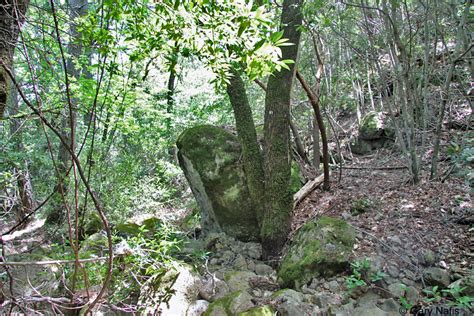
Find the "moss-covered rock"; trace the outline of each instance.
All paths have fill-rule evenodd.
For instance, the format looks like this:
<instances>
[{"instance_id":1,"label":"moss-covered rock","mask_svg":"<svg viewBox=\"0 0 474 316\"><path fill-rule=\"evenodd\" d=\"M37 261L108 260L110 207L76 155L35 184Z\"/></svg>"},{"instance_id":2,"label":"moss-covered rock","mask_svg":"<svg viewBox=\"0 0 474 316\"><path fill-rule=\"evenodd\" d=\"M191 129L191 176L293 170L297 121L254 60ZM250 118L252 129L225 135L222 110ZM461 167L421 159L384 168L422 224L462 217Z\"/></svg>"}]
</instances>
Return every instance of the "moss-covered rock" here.
<instances>
[{"instance_id":1,"label":"moss-covered rock","mask_svg":"<svg viewBox=\"0 0 474 316\"><path fill-rule=\"evenodd\" d=\"M362 119L359 128L359 137L351 142L351 149L353 153L362 155L367 154L374 150L381 148L387 144L393 142L395 135L394 129L390 126L388 118L384 113L372 111L366 114Z\"/></svg>"},{"instance_id":2,"label":"moss-covered rock","mask_svg":"<svg viewBox=\"0 0 474 316\"><path fill-rule=\"evenodd\" d=\"M275 313L272 308L266 305L265 306L255 307L249 310L238 314L238 316L271 316L275 315Z\"/></svg>"},{"instance_id":3,"label":"moss-covered rock","mask_svg":"<svg viewBox=\"0 0 474 316\"><path fill-rule=\"evenodd\" d=\"M345 270L349 265L349 258L355 239L355 230L344 221L340 219L324 216L318 220L306 223L298 232L295 236L287 253L284 257L278 270L278 275L281 285L288 287L294 287L298 288L304 284L308 283L312 278L320 276L329 277Z\"/></svg>"},{"instance_id":4,"label":"moss-covered rock","mask_svg":"<svg viewBox=\"0 0 474 316\"><path fill-rule=\"evenodd\" d=\"M207 310L202 316L226 316L237 315L242 312L250 310L254 305L251 300L252 298L247 292L243 291L238 291L230 294L222 298L217 300L210 304Z\"/></svg>"},{"instance_id":5,"label":"moss-covered rock","mask_svg":"<svg viewBox=\"0 0 474 316\"><path fill-rule=\"evenodd\" d=\"M258 240L259 232L255 210L253 210L241 159L242 153L241 146L236 136L218 127L204 125L191 128L183 132L176 141L179 149L178 156L180 164L190 185L201 211L201 223L204 233L212 231L223 231L232 236L245 241Z\"/></svg>"}]
</instances>

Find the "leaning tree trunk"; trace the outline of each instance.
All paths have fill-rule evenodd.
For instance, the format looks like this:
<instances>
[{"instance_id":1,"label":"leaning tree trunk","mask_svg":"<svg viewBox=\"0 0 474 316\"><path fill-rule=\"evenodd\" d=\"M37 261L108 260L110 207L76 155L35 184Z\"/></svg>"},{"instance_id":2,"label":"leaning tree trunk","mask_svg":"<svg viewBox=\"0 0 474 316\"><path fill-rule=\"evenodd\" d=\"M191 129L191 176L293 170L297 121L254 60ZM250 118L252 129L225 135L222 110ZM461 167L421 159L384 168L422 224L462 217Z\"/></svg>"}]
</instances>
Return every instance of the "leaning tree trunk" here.
<instances>
[{"instance_id":1,"label":"leaning tree trunk","mask_svg":"<svg viewBox=\"0 0 474 316\"><path fill-rule=\"evenodd\" d=\"M244 83L238 72L233 69L229 84L227 90L232 106L236 123L236 127L239 139L242 145L242 155L244 168L247 179L247 183L253 206L257 214L259 225L261 224L263 207L262 198L264 195L264 182L263 159L261 151L258 143L256 131L251 108L248 100Z\"/></svg>"},{"instance_id":2,"label":"leaning tree trunk","mask_svg":"<svg viewBox=\"0 0 474 316\"><path fill-rule=\"evenodd\" d=\"M0 65L6 66L10 70L13 64L13 59L14 49L17 42L21 24L24 22L26 11L30 0L0 0ZM4 112L6 108L9 91L9 78L3 67L0 67L0 120L3 119Z\"/></svg>"},{"instance_id":3,"label":"leaning tree trunk","mask_svg":"<svg viewBox=\"0 0 474 316\"><path fill-rule=\"evenodd\" d=\"M292 205L292 195L289 188L291 171L289 145L290 104L291 94L295 73L294 63L289 70L283 70L270 77L268 83L265 104L264 145L265 198L265 207L261 231L263 251L266 258L276 256L284 246L290 228ZM299 27L302 22L301 7L303 0L284 0L281 18L281 26L284 32L283 37L288 38L289 42L296 45L282 47L282 59L290 59L296 61L298 56L300 33Z\"/></svg>"}]
</instances>

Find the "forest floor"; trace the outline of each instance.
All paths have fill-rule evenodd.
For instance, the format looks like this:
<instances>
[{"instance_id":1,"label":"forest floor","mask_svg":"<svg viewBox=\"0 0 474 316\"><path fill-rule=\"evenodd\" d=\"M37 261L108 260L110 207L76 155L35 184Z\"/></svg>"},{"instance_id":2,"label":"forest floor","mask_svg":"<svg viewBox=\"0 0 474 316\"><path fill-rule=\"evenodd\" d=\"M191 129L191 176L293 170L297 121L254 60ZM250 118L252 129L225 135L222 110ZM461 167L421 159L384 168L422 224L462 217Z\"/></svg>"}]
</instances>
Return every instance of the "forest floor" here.
<instances>
[{"instance_id":1,"label":"forest floor","mask_svg":"<svg viewBox=\"0 0 474 316\"><path fill-rule=\"evenodd\" d=\"M359 233L356 248L357 256L361 258L382 255L386 262L391 262L399 272L402 279L408 270L416 274L415 279L421 276L421 265L425 253L432 251L436 265L462 275L468 275L473 267L474 239L471 228L474 217L471 192L468 186L459 177L449 177L443 182L433 182L427 181L415 186L409 183L409 170L404 168L399 159L387 150L383 149L369 156L355 156L354 160L344 166L341 181L337 182L337 171L334 170L331 190L326 192L319 189L315 190L295 208L292 227L293 233L309 219L325 215L345 218ZM356 207L353 203L365 205L364 213L353 216L350 211Z\"/></svg>"}]
</instances>

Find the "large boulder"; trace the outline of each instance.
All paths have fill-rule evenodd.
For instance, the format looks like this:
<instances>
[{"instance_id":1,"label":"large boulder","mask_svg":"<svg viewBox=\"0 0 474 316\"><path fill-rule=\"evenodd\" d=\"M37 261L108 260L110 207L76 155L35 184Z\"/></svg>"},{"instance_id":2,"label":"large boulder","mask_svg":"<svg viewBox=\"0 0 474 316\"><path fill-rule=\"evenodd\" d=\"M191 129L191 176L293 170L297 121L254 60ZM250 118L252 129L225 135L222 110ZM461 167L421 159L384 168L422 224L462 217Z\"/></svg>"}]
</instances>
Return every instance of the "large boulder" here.
<instances>
[{"instance_id":1,"label":"large boulder","mask_svg":"<svg viewBox=\"0 0 474 316\"><path fill-rule=\"evenodd\" d=\"M244 291L237 291L217 300L209 305L208 310L202 315L207 316L229 316L238 314L249 310L255 306L252 300L252 296Z\"/></svg>"},{"instance_id":2,"label":"large boulder","mask_svg":"<svg viewBox=\"0 0 474 316\"><path fill-rule=\"evenodd\" d=\"M351 142L351 149L353 153L360 154L366 154L371 152L371 151L382 147L389 143L393 142L395 135L394 129L390 126L388 118L383 112L377 112L373 111L366 114L361 121L358 132L359 134L357 138Z\"/></svg>"},{"instance_id":3,"label":"large boulder","mask_svg":"<svg viewBox=\"0 0 474 316\"><path fill-rule=\"evenodd\" d=\"M252 206L242 162L242 149L237 137L223 129L207 125L192 127L184 132L179 136L177 142L179 163L189 183L193 193L201 210L202 226L204 234L213 231L222 231L241 240L247 241L258 240L259 232L256 213Z\"/></svg>"},{"instance_id":4,"label":"large boulder","mask_svg":"<svg viewBox=\"0 0 474 316\"><path fill-rule=\"evenodd\" d=\"M198 297L199 291L202 285L198 275L194 272L192 267L184 264L180 265L176 264L173 268L163 273L158 273L151 277L142 287L138 303L140 309L143 315L154 314L159 312L163 315L169 315L184 316L188 315L188 309L192 309L194 304Z\"/></svg>"},{"instance_id":5,"label":"large boulder","mask_svg":"<svg viewBox=\"0 0 474 316\"><path fill-rule=\"evenodd\" d=\"M344 271L349 265L349 258L355 239L355 230L344 221L340 219L324 216L319 219L320 220L307 222L297 233L293 239L290 247L283 259L277 273L281 284L286 287L294 287L298 288L311 281L312 278L320 276L327 277L333 276L340 272Z\"/></svg>"}]
</instances>

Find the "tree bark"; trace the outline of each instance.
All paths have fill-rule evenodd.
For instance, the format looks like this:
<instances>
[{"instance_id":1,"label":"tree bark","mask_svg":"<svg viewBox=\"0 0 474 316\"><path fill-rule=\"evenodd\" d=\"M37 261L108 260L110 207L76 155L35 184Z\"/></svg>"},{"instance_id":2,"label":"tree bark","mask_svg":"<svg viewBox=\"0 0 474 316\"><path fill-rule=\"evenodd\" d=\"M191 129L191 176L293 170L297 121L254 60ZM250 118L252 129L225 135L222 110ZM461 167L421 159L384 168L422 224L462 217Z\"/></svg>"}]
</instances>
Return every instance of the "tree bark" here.
<instances>
[{"instance_id":1,"label":"tree bark","mask_svg":"<svg viewBox=\"0 0 474 316\"><path fill-rule=\"evenodd\" d=\"M26 12L29 4L29 0L19 0L15 1L11 0L0 0L0 58L2 62L8 69L12 69L14 50L18 40L18 36L20 31L20 27L24 21ZM2 67L0 69L0 120L3 119L5 108L6 110L9 91L9 85L10 81L7 74Z\"/></svg>"},{"instance_id":2,"label":"tree bark","mask_svg":"<svg viewBox=\"0 0 474 316\"><path fill-rule=\"evenodd\" d=\"M261 224L263 208L262 198L264 195L264 181L263 158L259 145L251 108L247 96L244 83L238 72L232 68L232 77L229 79L230 83L227 87L227 92L229 96L233 110L236 123L237 134L242 145L243 161L245 171L247 179L247 183L253 206L257 214L259 225Z\"/></svg>"},{"instance_id":3,"label":"tree bark","mask_svg":"<svg viewBox=\"0 0 474 316\"><path fill-rule=\"evenodd\" d=\"M278 255L286 241L291 222L292 200L292 195L289 189L291 172L289 144L290 104L295 68L293 63L288 70L282 70L269 78L265 102L264 149L265 195L265 207L261 231L264 258L268 258ZM282 7L281 26L284 32L283 36L295 45L282 47L282 59L290 59L296 61L298 56L300 36L299 27L302 23L302 16L301 12L302 0L285 0Z\"/></svg>"},{"instance_id":4,"label":"tree bark","mask_svg":"<svg viewBox=\"0 0 474 316\"><path fill-rule=\"evenodd\" d=\"M329 165L329 155L327 135L325 129L324 124L319 105L319 93L315 94L307 83L297 70L296 75L307 95L314 110L317 123L319 129L323 147L323 167L324 177L323 190L330 190Z\"/></svg>"}]
</instances>

